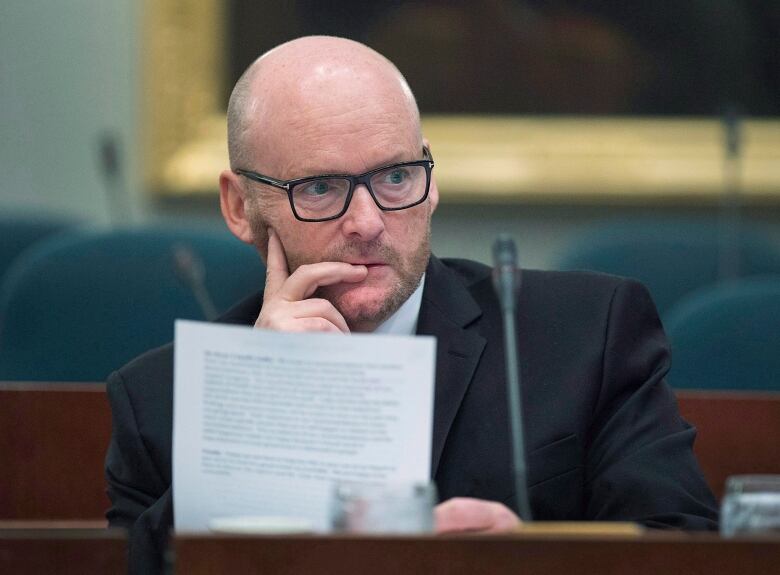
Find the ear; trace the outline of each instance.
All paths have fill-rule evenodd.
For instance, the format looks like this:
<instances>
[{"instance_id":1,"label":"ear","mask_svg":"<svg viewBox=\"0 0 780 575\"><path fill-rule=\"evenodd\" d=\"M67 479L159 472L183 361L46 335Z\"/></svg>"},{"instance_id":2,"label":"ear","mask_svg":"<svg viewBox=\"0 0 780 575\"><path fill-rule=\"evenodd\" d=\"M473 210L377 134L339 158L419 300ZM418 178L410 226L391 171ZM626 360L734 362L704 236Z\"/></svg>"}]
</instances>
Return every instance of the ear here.
<instances>
[{"instance_id":1,"label":"ear","mask_svg":"<svg viewBox=\"0 0 780 575\"><path fill-rule=\"evenodd\" d=\"M431 209L431 213L433 213L438 205L439 201L439 194L435 174L432 170L428 198ZM423 138L423 144L431 153L432 158L434 153L432 153L429 140L427 138Z\"/></svg>"},{"instance_id":2,"label":"ear","mask_svg":"<svg viewBox=\"0 0 780 575\"><path fill-rule=\"evenodd\" d=\"M253 244L254 237L252 229L246 214L246 200L244 188L237 174L229 170L225 170L220 175L220 206L223 217L228 228L237 238L246 243Z\"/></svg>"}]
</instances>

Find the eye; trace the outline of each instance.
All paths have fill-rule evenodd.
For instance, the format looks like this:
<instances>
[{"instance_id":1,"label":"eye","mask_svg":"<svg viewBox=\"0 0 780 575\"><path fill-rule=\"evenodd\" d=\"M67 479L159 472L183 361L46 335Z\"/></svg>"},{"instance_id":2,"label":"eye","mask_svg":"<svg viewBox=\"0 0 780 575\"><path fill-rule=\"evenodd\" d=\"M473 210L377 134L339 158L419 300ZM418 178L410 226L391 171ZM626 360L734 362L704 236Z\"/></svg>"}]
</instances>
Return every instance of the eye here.
<instances>
[{"instance_id":1,"label":"eye","mask_svg":"<svg viewBox=\"0 0 780 575\"><path fill-rule=\"evenodd\" d=\"M331 186L329 180L316 180L311 182L303 187L302 192L310 196L321 196L326 194L331 190Z\"/></svg>"},{"instance_id":2,"label":"eye","mask_svg":"<svg viewBox=\"0 0 780 575\"><path fill-rule=\"evenodd\" d=\"M383 179L383 183L394 185L398 185L403 183L409 178L409 174L407 170L402 168L396 168L386 173Z\"/></svg>"}]
</instances>

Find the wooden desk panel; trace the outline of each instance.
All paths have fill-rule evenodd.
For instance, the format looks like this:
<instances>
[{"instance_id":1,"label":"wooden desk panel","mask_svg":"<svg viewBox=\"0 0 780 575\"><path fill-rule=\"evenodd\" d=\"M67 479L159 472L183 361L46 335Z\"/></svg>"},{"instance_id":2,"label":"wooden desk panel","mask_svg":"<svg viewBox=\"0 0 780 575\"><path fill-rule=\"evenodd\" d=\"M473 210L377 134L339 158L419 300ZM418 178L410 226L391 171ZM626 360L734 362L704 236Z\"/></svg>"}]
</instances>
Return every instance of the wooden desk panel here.
<instances>
[{"instance_id":1,"label":"wooden desk panel","mask_svg":"<svg viewBox=\"0 0 780 575\"><path fill-rule=\"evenodd\" d=\"M729 475L760 473L780 474L780 394L736 392L678 391L677 396L682 416L697 427L698 433L694 449L709 484L719 499L723 493L726 479Z\"/></svg>"},{"instance_id":2,"label":"wooden desk panel","mask_svg":"<svg viewBox=\"0 0 780 575\"><path fill-rule=\"evenodd\" d=\"M109 505L105 490L103 467L111 429L110 411L103 384L30 384L0 384L0 501L0 519L101 519Z\"/></svg>"},{"instance_id":3,"label":"wooden desk panel","mask_svg":"<svg viewBox=\"0 0 780 575\"><path fill-rule=\"evenodd\" d=\"M295 574L386 575L417 574L434 575L615 575L702 574L777 575L780 565L780 540L723 540L714 535L659 534L633 538L502 536L476 536L411 538L393 537L231 537L227 536L179 537L175 540L175 573L193 575L225 573L291 575Z\"/></svg>"},{"instance_id":4,"label":"wooden desk panel","mask_svg":"<svg viewBox=\"0 0 780 575\"><path fill-rule=\"evenodd\" d=\"M103 463L110 436L111 419L103 384L55 384L0 384L0 519L101 519L109 504L105 491ZM780 394L681 391L677 394L682 415L696 425L699 431L695 449L705 474L716 495L721 495L725 479L728 475L752 473L780 473Z\"/></svg>"},{"instance_id":5,"label":"wooden desk panel","mask_svg":"<svg viewBox=\"0 0 780 575\"><path fill-rule=\"evenodd\" d=\"M19 575L84 575L117 575L127 572L127 554L126 533L122 530L114 530L65 527L53 523L47 527L41 524L32 524L25 526L21 523L9 528L0 521L0 573Z\"/></svg>"}]
</instances>

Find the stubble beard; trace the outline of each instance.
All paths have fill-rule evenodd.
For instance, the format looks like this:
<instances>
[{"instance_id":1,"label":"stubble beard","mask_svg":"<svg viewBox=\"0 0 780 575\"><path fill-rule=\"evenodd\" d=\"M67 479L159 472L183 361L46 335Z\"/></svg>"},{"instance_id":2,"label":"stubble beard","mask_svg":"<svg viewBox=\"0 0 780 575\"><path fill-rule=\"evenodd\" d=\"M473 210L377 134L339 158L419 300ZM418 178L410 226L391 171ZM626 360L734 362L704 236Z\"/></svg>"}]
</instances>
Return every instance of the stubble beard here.
<instances>
[{"instance_id":1,"label":"stubble beard","mask_svg":"<svg viewBox=\"0 0 780 575\"><path fill-rule=\"evenodd\" d=\"M368 300L355 301L354 294L366 287L359 284L353 288L350 284L342 284L335 286L324 286L317 289L313 297L320 297L329 300L342 315L351 331L362 332L372 331L399 309L418 287L430 257L430 231L427 227L425 234L421 241L405 262L396 250L378 241L366 242L349 242L327 255L324 261L343 261L351 257L377 257L387 264L394 272L393 283L376 292L376 297Z\"/></svg>"}]
</instances>

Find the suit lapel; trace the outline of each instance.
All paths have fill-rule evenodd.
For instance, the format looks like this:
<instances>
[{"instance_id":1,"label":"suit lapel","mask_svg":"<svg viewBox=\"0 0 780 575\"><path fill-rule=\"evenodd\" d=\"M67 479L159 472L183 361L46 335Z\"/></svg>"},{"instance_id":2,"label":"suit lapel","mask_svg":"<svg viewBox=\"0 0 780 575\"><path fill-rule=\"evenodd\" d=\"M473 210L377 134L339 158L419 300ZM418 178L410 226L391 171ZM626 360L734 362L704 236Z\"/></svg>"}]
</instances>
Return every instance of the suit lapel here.
<instances>
[{"instance_id":1,"label":"suit lapel","mask_svg":"<svg viewBox=\"0 0 780 575\"><path fill-rule=\"evenodd\" d=\"M477 367L485 345L485 339L475 330L466 329L481 315L481 310L457 276L432 255L427 271L417 331L419 335L432 335L437 338L435 391L432 448L431 477L436 475L447 436Z\"/></svg>"}]
</instances>

